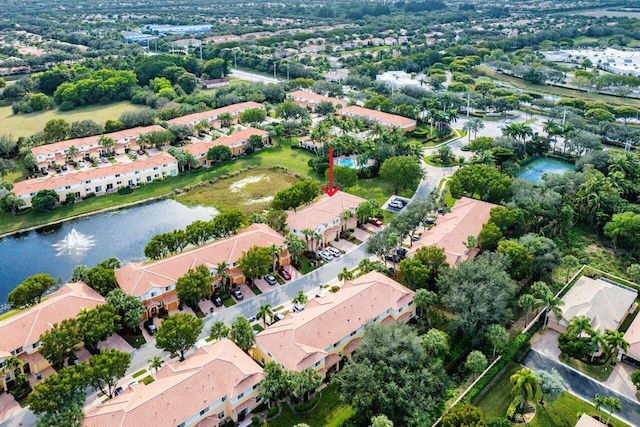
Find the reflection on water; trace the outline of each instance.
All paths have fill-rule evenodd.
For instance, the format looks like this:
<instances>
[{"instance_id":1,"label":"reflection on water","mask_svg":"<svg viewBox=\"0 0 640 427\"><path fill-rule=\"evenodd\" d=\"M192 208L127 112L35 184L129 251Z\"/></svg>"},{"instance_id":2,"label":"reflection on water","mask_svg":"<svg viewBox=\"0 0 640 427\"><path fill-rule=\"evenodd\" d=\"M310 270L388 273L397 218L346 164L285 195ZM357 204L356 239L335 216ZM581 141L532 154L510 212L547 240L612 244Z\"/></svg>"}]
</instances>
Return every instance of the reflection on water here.
<instances>
[{"instance_id":1,"label":"reflection on water","mask_svg":"<svg viewBox=\"0 0 640 427\"><path fill-rule=\"evenodd\" d=\"M189 208L173 200L163 200L146 204L98 214L70 221L53 226L0 239L0 304L6 301L7 294L27 277L37 273L47 273L64 281L68 280L74 267L80 264L92 266L107 258L114 256L124 262L144 260L143 249L154 235L181 228L196 220L209 220L218 212L213 208L203 207Z\"/></svg>"}]
</instances>

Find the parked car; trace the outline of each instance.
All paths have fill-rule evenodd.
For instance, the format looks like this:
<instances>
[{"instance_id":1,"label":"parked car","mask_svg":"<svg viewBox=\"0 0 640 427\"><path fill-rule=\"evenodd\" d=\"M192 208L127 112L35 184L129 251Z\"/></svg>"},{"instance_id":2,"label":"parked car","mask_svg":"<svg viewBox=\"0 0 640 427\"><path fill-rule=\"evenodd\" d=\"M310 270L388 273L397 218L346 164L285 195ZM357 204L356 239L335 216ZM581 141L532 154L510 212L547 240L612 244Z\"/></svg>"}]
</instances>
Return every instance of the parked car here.
<instances>
[{"instance_id":1,"label":"parked car","mask_svg":"<svg viewBox=\"0 0 640 427\"><path fill-rule=\"evenodd\" d=\"M281 313L278 312L274 313L272 324L284 319L284 315Z\"/></svg>"},{"instance_id":2,"label":"parked car","mask_svg":"<svg viewBox=\"0 0 640 427\"><path fill-rule=\"evenodd\" d=\"M294 303L292 310L295 312L299 312L304 311L305 307L301 305L295 304Z\"/></svg>"},{"instance_id":3,"label":"parked car","mask_svg":"<svg viewBox=\"0 0 640 427\"><path fill-rule=\"evenodd\" d=\"M418 241L420 239L421 235L417 234L415 234L411 236L411 239L414 241Z\"/></svg>"},{"instance_id":4,"label":"parked car","mask_svg":"<svg viewBox=\"0 0 640 427\"><path fill-rule=\"evenodd\" d=\"M101 159L100 159L102 163L109 163L109 159L106 157L101 157Z\"/></svg>"},{"instance_id":5,"label":"parked car","mask_svg":"<svg viewBox=\"0 0 640 427\"><path fill-rule=\"evenodd\" d=\"M427 218L425 221L426 224L431 225L435 224L436 223L436 219L434 218Z\"/></svg>"},{"instance_id":6,"label":"parked car","mask_svg":"<svg viewBox=\"0 0 640 427\"><path fill-rule=\"evenodd\" d=\"M405 206L400 202L395 200L391 202L388 205L389 208L397 209L401 209Z\"/></svg>"},{"instance_id":7,"label":"parked car","mask_svg":"<svg viewBox=\"0 0 640 427\"><path fill-rule=\"evenodd\" d=\"M65 165L62 165L61 168L62 171L67 171L68 169L69 168Z\"/></svg>"},{"instance_id":8,"label":"parked car","mask_svg":"<svg viewBox=\"0 0 640 427\"><path fill-rule=\"evenodd\" d=\"M399 257L404 258L405 258L408 252L408 249L404 248L398 248L397 250L396 248L396 253Z\"/></svg>"},{"instance_id":9,"label":"parked car","mask_svg":"<svg viewBox=\"0 0 640 427\"><path fill-rule=\"evenodd\" d=\"M81 168L85 166L85 163L83 161L79 161L77 164L79 168L80 167Z\"/></svg>"},{"instance_id":10,"label":"parked car","mask_svg":"<svg viewBox=\"0 0 640 427\"><path fill-rule=\"evenodd\" d=\"M48 175L48 168L44 167L43 166L40 170L42 175L44 176Z\"/></svg>"},{"instance_id":11,"label":"parked car","mask_svg":"<svg viewBox=\"0 0 640 427\"><path fill-rule=\"evenodd\" d=\"M137 157L138 155L137 151L133 150L129 151L129 154L133 157Z\"/></svg>"},{"instance_id":12,"label":"parked car","mask_svg":"<svg viewBox=\"0 0 640 427\"><path fill-rule=\"evenodd\" d=\"M212 303L217 307L219 307L223 305L222 299L221 299L219 295L215 294L212 294L211 298L210 298Z\"/></svg>"},{"instance_id":13,"label":"parked car","mask_svg":"<svg viewBox=\"0 0 640 427\"><path fill-rule=\"evenodd\" d=\"M327 262L333 260L333 255L329 252L325 251L321 251L317 254L321 257L320 258Z\"/></svg>"},{"instance_id":14,"label":"parked car","mask_svg":"<svg viewBox=\"0 0 640 427\"><path fill-rule=\"evenodd\" d=\"M136 152L140 155L144 155L145 154L144 150L141 149Z\"/></svg>"},{"instance_id":15,"label":"parked car","mask_svg":"<svg viewBox=\"0 0 640 427\"><path fill-rule=\"evenodd\" d=\"M144 323L144 327L150 335L154 335L157 331L157 328L151 319L149 319Z\"/></svg>"},{"instance_id":16,"label":"parked car","mask_svg":"<svg viewBox=\"0 0 640 427\"><path fill-rule=\"evenodd\" d=\"M328 247L327 247L326 251L330 252L334 257L339 257L342 253L340 250L331 246L330 246Z\"/></svg>"},{"instance_id":17,"label":"parked car","mask_svg":"<svg viewBox=\"0 0 640 427\"><path fill-rule=\"evenodd\" d=\"M290 280L291 278L291 277L290 273L283 269L280 269L278 272L278 273L282 278L286 280Z\"/></svg>"},{"instance_id":18,"label":"parked car","mask_svg":"<svg viewBox=\"0 0 640 427\"><path fill-rule=\"evenodd\" d=\"M277 285L277 281L275 277L273 275L269 274L264 277L264 278L266 282L270 285Z\"/></svg>"},{"instance_id":19,"label":"parked car","mask_svg":"<svg viewBox=\"0 0 640 427\"><path fill-rule=\"evenodd\" d=\"M119 395L123 392L123 388L121 387L117 387L114 391L114 396L118 396Z\"/></svg>"},{"instance_id":20,"label":"parked car","mask_svg":"<svg viewBox=\"0 0 640 427\"><path fill-rule=\"evenodd\" d=\"M399 203L402 204L403 207L407 205L408 203L408 201L403 199L397 198L395 198L394 201Z\"/></svg>"},{"instance_id":21,"label":"parked car","mask_svg":"<svg viewBox=\"0 0 640 427\"><path fill-rule=\"evenodd\" d=\"M399 256L395 255L386 255L385 258L386 260L394 263L398 263L401 261Z\"/></svg>"},{"instance_id":22,"label":"parked car","mask_svg":"<svg viewBox=\"0 0 640 427\"><path fill-rule=\"evenodd\" d=\"M236 299L239 301L244 299L243 295L239 289L237 288L232 288L230 291L231 295Z\"/></svg>"},{"instance_id":23,"label":"parked car","mask_svg":"<svg viewBox=\"0 0 640 427\"><path fill-rule=\"evenodd\" d=\"M382 221L378 218L372 218L368 221L372 224L379 227L382 226Z\"/></svg>"}]
</instances>

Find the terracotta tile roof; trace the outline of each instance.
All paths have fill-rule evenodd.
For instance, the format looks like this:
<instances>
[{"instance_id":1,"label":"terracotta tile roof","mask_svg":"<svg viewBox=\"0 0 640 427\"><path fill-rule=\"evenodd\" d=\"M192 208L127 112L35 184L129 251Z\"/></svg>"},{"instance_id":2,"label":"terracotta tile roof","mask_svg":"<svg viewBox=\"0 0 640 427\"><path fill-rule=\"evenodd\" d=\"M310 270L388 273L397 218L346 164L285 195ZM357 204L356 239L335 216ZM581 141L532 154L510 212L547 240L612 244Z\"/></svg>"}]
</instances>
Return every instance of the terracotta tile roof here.
<instances>
[{"instance_id":1,"label":"terracotta tile roof","mask_svg":"<svg viewBox=\"0 0 640 427\"><path fill-rule=\"evenodd\" d=\"M324 194L316 201L296 211L287 211L287 226L300 231L306 229L316 230L320 226L329 224L337 218L340 218L344 211L358 208L356 207L367 200L360 197L340 191L331 196Z\"/></svg>"},{"instance_id":2,"label":"terracotta tile roof","mask_svg":"<svg viewBox=\"0 0 640 427\"><path fill-rule=\"evenodd\" d=\"M81 309L86 308L90 309L105 303L105 299L83 282L65 284L39 304L26 309L0 322L0 350L10 352L21 347L25 348L32 345L38 341L41 334L50 329L54 323L59 323L63 320L75 317Z\"/></svg>"},{"instance_id":3,"label":"terracotta tile roof","mask_svg":"<svg viewBox=\"0 0 640 427\"><path fill-rule=\"evenodd\" d=\"M219 263L224 262L231 265L241 257L242 253L255 245L268 247L272 245L283 246L285 242L285 238L264 224L252 224L248 228L233 236L210 243L161 260L148 262L130 263L115 271L116 280L118 284L126 293L136 296L142 296L153 288L160 288L167 287L173 284L190 269L203 265L215 269Z\"/></svg>"},{"instance_id":4,"label":"terracotta tile roof","mask_svg":"<svg viewBox=\"0 0 640 427\"><path fill-rule=\"evenodd\" d=\"M565 327L572 318L578 316L588 316L591 320L591 327L603 333L607 330L616 330L627 314L637 296L637 291L624 287L615 285L602 279L595 280L583 275L562 298L563 304L560 308L563 314L559 324ZM553 315L551 321L556 322Z\"/></svg>"},{"instance_id":5,"label":"terracotta tile roof","mask_svg":"<svg viewBox=\"0 0 640 427\"><path fill-rule=\"evenodd\" d=\"M84 146L96 145L101 137L102 136L111 138L118 143L118 142L122 142L126 139L137 138L142 135L145 135L157 131L165 131L167 130L158 125L151 125L153 126L139 127L109 133L102 135L92 136L61 141L56 143L43 145L32 148L31 151L37 158L40 155L45 155L58 152L63 152L70 147L75 145L79 149Z\"/></svg>"},{"instance_id":6,"label":"terracotta tile roof","mask_svg":"<svg viewBox=\"0 0 640 427\"><path fill-rule=\"evenodd\" d=\"M218 116L225 113L230 113L234 115L238 114L248 109L255 108L262 108L263 106L258 103L249 101L251 102L244 102L198 113L191 114L169 120L168 123L178 125L191 125L199 123L201 121L206 120L211 121L217 119Z\"/></svg>"},{"instance_id":7,"label":"terracotta tile roof","mask_svg":"<svg viewBox=\"0 0 640 427\"><path fill-rule=\"evenodd\" d=\"M87 180L94 180L114 176L119 173L122 176L133 173L138 170L142 171L166 164L176 163L178 161L168 153L162 152L156 155L146 158L141 158L129 163L121 163L115 164L105 167L92 168L88 170L70 173L60 176L55 175L50 177L33 179L16 182L14 185L13 191L16 196L26 195L47 189L52 190L58 189L61 191L67 186L80 185L84 185Z\"/></svg>"},{"instance_id":8,"label":"terracotta tile roof","mask_svg":"<svg viewBox=\"0 0 640 427\"><path fill-rule=\"evenodd\" d=\"M491 209L498 206L494 204L465 197L461 197L454 205L449 213L437 218L436 225L429 230L425 230L418 241L414 242L413 246L408 253L411 258L420 247L436 246L444 249L448 264L452 266L457 263L473 257L476 252L468 251L464 243L469 235L478 236L484 223L488 222Z\"/></svg>"},{"instance_id":9,"label":"terracotta tile roof","mask_svg":"<svg viewBox=\"0 0 640 427\"><path fill-rule=\"evenodd\" d=\"M271 354L275 360L289 370L301 371L313 365L327 356L327 350L335 343L345 338L372 319L383 314L389 309L399 309L412 301L414 297L414 292L384 275L377 272L371 272L345 284L338 292L328 294L325 298L312 300L302 312L292 314L256 335L256 344Z\"/></svg>"},{"instance_id":10,"label":"terracotta tile roof","mask_svg":"<svg viewBox=\"0 0 640 427\"><path fill-rule=\"evenodd\" d=\"M224 339L213 344L202 347L184 361L166 364L157 373L156 380L148 385L136 384L120 395L89 411L83 420L83 425L87 427L138 427L142 426L165 427L175 427L226 396L227 400L238 396L240 392L257 385L264 377L262 368L231 341ZM239 384L245 387L240 391L235 390Z\"/></svg>"},{"instance_id":11,"label":"terracotta tile roof","mask_svg":"<svg viewBox=\"0 0 640 427\"><path fill-rule=\"evenodd\" d=\"M330 102L334 107L338 105L346 105L348 101L340 100L340 99L318 94L308 91L299 90L288 93L288 96L292 98L295 101L300 101L306 103L313 104L317 104L321 102Z\"/></svg>"},{"instance_id":12,"label":"terracotta tile roof","mask_svg":"<svg viewBox=\"0 0 640 427\"><path fill-rule=\"evenodd\" d=\"M402 128L410 127L416 125L416 121L412 119L397 115L383 112L376 110L369 109L354 105L342 108L339 113L342 115L353 116L361 116L373 119L385 125L392 126L396 126Z\"/></svg>"},{"instance_id":13,"label":"terracotta tile roof","mask_svg":"<svg viewBox=\"0 0 640 427\"><path fill-rule=\"evenodd\" d=\"M269 133L264 130L249 127L238 131L230 135L225 135L210 142L206 141L187 145L183 147L184 150L189 152L195 156L202 155L206 155L209 149L216 146L224 145L229 147L237 144L246 143L252 135L259 135L263 138L268 137Z\"/></svg>"}]
</instances>

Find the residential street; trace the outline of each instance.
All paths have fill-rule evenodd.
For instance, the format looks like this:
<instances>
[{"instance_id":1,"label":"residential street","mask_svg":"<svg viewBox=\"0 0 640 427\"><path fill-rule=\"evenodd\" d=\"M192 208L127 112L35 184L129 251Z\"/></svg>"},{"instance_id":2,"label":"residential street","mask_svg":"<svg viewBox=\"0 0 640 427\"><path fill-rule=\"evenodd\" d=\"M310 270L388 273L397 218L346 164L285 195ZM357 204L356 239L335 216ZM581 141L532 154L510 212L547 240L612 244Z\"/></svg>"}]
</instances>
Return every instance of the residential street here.
<instances>
[{"instance_id":1,"label":"residential street","mask_svg":"<svg viewBox=\"0 0 640 427\"><path fill-rule=\"evenodd\" d=\"M569 391L578 396L588 401L594 397L596 393L607 397L615 397L619 399L622 404L622 409L621 413L617 415L631 425L640 426L640 404L637 400L628 398L614 390L569 367L562 363L544 355L533 348L525 359L523 364L529 368L539 370L547 370L556 369L566 382Z\"/></svg>"},{"instance_id":2,"label":"residential street","mask_svg":"<svg viewBox=\"0 0 640 427\"><path fill-rule=\"evenodd\" d=\"M278 79L244 71L236 69L231 69L230 76L238 79L253 82L261 82L265 84L272 83L278 83Z\"/></svg>"}]
</instances>

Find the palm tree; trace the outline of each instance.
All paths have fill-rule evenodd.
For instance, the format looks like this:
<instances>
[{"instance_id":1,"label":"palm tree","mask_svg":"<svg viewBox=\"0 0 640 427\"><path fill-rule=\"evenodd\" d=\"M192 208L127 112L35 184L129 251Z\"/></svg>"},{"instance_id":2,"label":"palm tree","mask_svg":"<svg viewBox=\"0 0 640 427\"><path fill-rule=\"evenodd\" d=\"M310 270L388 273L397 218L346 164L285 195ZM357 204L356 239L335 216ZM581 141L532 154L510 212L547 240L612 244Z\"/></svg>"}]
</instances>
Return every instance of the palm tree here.
<instances>
[{"instance_id":1,"label":"palm tree","mask_svg":"<svg viewBox=\"0 0 640 427\"><path fill-rule=\"evenodd\" d=\"M601 410L602 406L606 406L607 402L607 398L598 394L597 393L593 399L592 398L592 402L594 405L596 410L597 410L600 421L602 421L602 419Z\"/></svg>"},{"instance_id":2,"label":"palm tree","mask_svg":"<svg viewBox=\"0 0 640 427\"><path fill-rule=\"evenodd\" d=\"M577 337L580 337L583 331L590 332L591 330L591 319L586 316L576 316L571 319L567 327L567 331Z\"/></svg>"},{"instance_id":3,"label":"palm tree","mask_svg":"<svg viewBox=\"0 0 640 427\"><path fill-rule=\"evenodd\" d=\"M539 301L534 295L530 294L524 294L518 299L518 304L525 312L525 326L529 324L528 319L529 315L535 308L539 306Z\"/></svg>"},{"instance_id":4,"label":"palm tree","mask_svg":"<svg viewBox=\"0 0 640 427\"><path fill-rule=\"evenodd\" d=\"M156 374L164 362L160 356L154 356L153 359L147 361L150 363L150 368L155 370Z\"/></svg>"},{"instance_id":5,"label":"palm tree","mask_svg":"<svg viewBox=\"0 0 640 427\"><path fill-rule=\"evenodd\" d=\"M220 285L222 292L226 292L227 288L228 280L230 276L226 271L227 267L228 269L228 265L226 262L222 261L222 262L218 263L216 268L217 272L217 275L220 281Z\"/></svg>"},{"instance_id":6,"label":"palm tree","mask_svg":"<svg viewBox=\"0 0 640 427\"><path fill-rule=\"evenodd\" d=\"M322 383L322 376L314 369L310 367L303 371L296 374L293 379L293 394L299 398L302 396L304 402L308 401L310 393L315 391Z\"/></svg>"},{"instance_id":7,"label":"palm tree","mask_svg":"<svg viewBox=\"0 0 640 427\"><path fill-rule=\"evenodd\" d=\"M313 252L313 249L309 246L310 240L315 233L316 232L310 229L304 229L300 231L302 232L302 233L305 237L305 239L307 247L307 251L312 252Z\"/></svg>"},{"instance_id":8,"label":"palm tree","mask_svg":"<svg viewBox=\"0 0 640 427\"><path fill-rule=\"evenodd\" d=\"M299 291L299 293L292 299L292 303L299 306L301 305L305 305L308 301L308 297L305 295L303 291Z\"/></svg>"},{"instance_id":9,"label":"palm tree","mask_svg":"<svg viewBox=\"0 0 640 427\"><path fill-rule=\"evenodd\" d=\"M263 320L263 325L266 329L267 323L267 319L269 319L269 323L273 322L274 314L271 304L267 304L260 306L259 310L256 316L256 319L261 320Z\"/></svg>"},{"instance_id":10,"label":"palm tree","mask_svg":"<svg viewBox=\"0 0 640 427\"><path fill-rule=\"evenodd\" d=\"M619 331L606 330L605 335L605 340L610 349L612 353L616 358L620 350L627 351L630 345L625 339L624 336L625 334Z\"/></svg>"},{"instance_id":11,"label":"palm tree","mask_svg":"<svg viewBox=\"0 0 640 427\"><path fill-rule=\"evenodd\" d=\"M216 321L211 327L210 332L210 338L216 341L229 336L230 330L228 326L224 322L220 321Z\"/></svg>"},{"instance_id":12,"label":"palm tree","mask_svg":"<svg viewBox=\"0 0 640 427\"><path fill-rule=\"evenodd\" d=\"M65 152L67 159L72 159L70 160L75 161L76 158L79 153L79 149L74 145L73 145L69 147Z\"/></svg>"},{"instance_id":13,"label":"palm tree","mask_svg":"<svg viewBox=\"0 0 640 427\"><path fill-rule=\"evenodd\" d=\"M526 144L526 138L533 136L533 130L530 126L523 122L516 123L512 123L504 127L502 130L503 135L506 136L512 137L517 140L522 138L522 142Z\"/></svg>"},{"instance_id":14,"label":"palm tree","mask_svg":"<svg viewBox=\"0 0 640 427\"><path fill-rule=\"evenodd\" d=\"M219 115L217 118L220 122L222 127L228 128L230 127L232 122L233 122L233 117L231 113L227 112Z\"/></svg>"},{"instance_id":15,"label":"palm tree","mask_svg":"<svg viewBox=\"0 0 640 427\"><path fill-rule=\"evenodd\" d=\"M512 385L511 395L515 398L520 397L519 408L522 408L525 403L530 400L533 400L541 391L538 377L528 368L523 368L510 376L510 382Z\"/></svg>"},{"instance_id":16,"label":"palm tree","mask_svg":"<svg viewBox=\"0 0 640 427\"><path fill-rule=\"evenodd\" d=\"M338 275L338 280L342 280L344 285L345 284L347 280L352 280L354 276L352 272L346 267L344 267L342 271Z\"/></svg>"},{"instance_id":17,"label":"palm tree","mask_svg":"<svg viewBox=\"0 0 640 427\"><path fill-rule=\"evenodd\" d=\"M104 150L106 155L108 156L112 154L112 150L116 145L116 141L111 138L104 136L104 135L99 138L98 142L100 146L102 146Z\"/></svg>"},{"instance_id":18,"label":"palm tree","mask_svg":"<svg viewBox=\"0 0 640 427\"><path fill-rule=\"evenodd\" d=\"M275 271L280 260L280 256L281 248L276 245L277 244L273 244L268 248L269 252L272 257L273 260L273 264L272 271L276 272Z\"/></svg>"},{"instance_id":19,"label":"palm tree","mask_svg":"<svg viewBox=\"0 0 640 427\"><path fill-rule=\"evenodd\" d=\"M593 362L597 351L599 348L604 353L608 353L609 350L607 342L605 338L605 335L596 329L592 329L588 331L590 338L591 357L591 361Z\"/></svg>"},{"instance_id":20,"label":"palm tree","mask_svg":"<svg viewBox=\"0 0 640 427\"><path fill-rule=\"evenodd\" d=\"M475 140L478 132L485 128L483 121L479 118L472 118L466 122L463 126L463 130L465 130L468 134L468 142L469 144L472 132Z\"/></svg>"},{"instance_id":21,"label":"palm tree","mask_svg":"<svg viewBox=\"0 0 640 427\"><path fill-rule=\"evenodd\" d=\"M613 412L617 412L621 411L622 407L622 404L619 399L618 399L614 397L610 397L605 399L605 401L603 406L607 407L609 409L609 413L606 421L605 424L608 425L612 414Z\"/></svg>"},{"instance_id":22,"label":"palm tree","mask_svg":"<svg viewBox=\"0 0 640 427\"><path fill-rule=\"evenodd\" d=\"M431 323L429 313L430 307L436 303L438 298L437 294L433 292L426 289L421 288L417 289L414 298L414 302L420 314L419 313L420 322L423 324L425 315L427 320L429 329L431 328Z\"/></svg>"}]
</instances>

